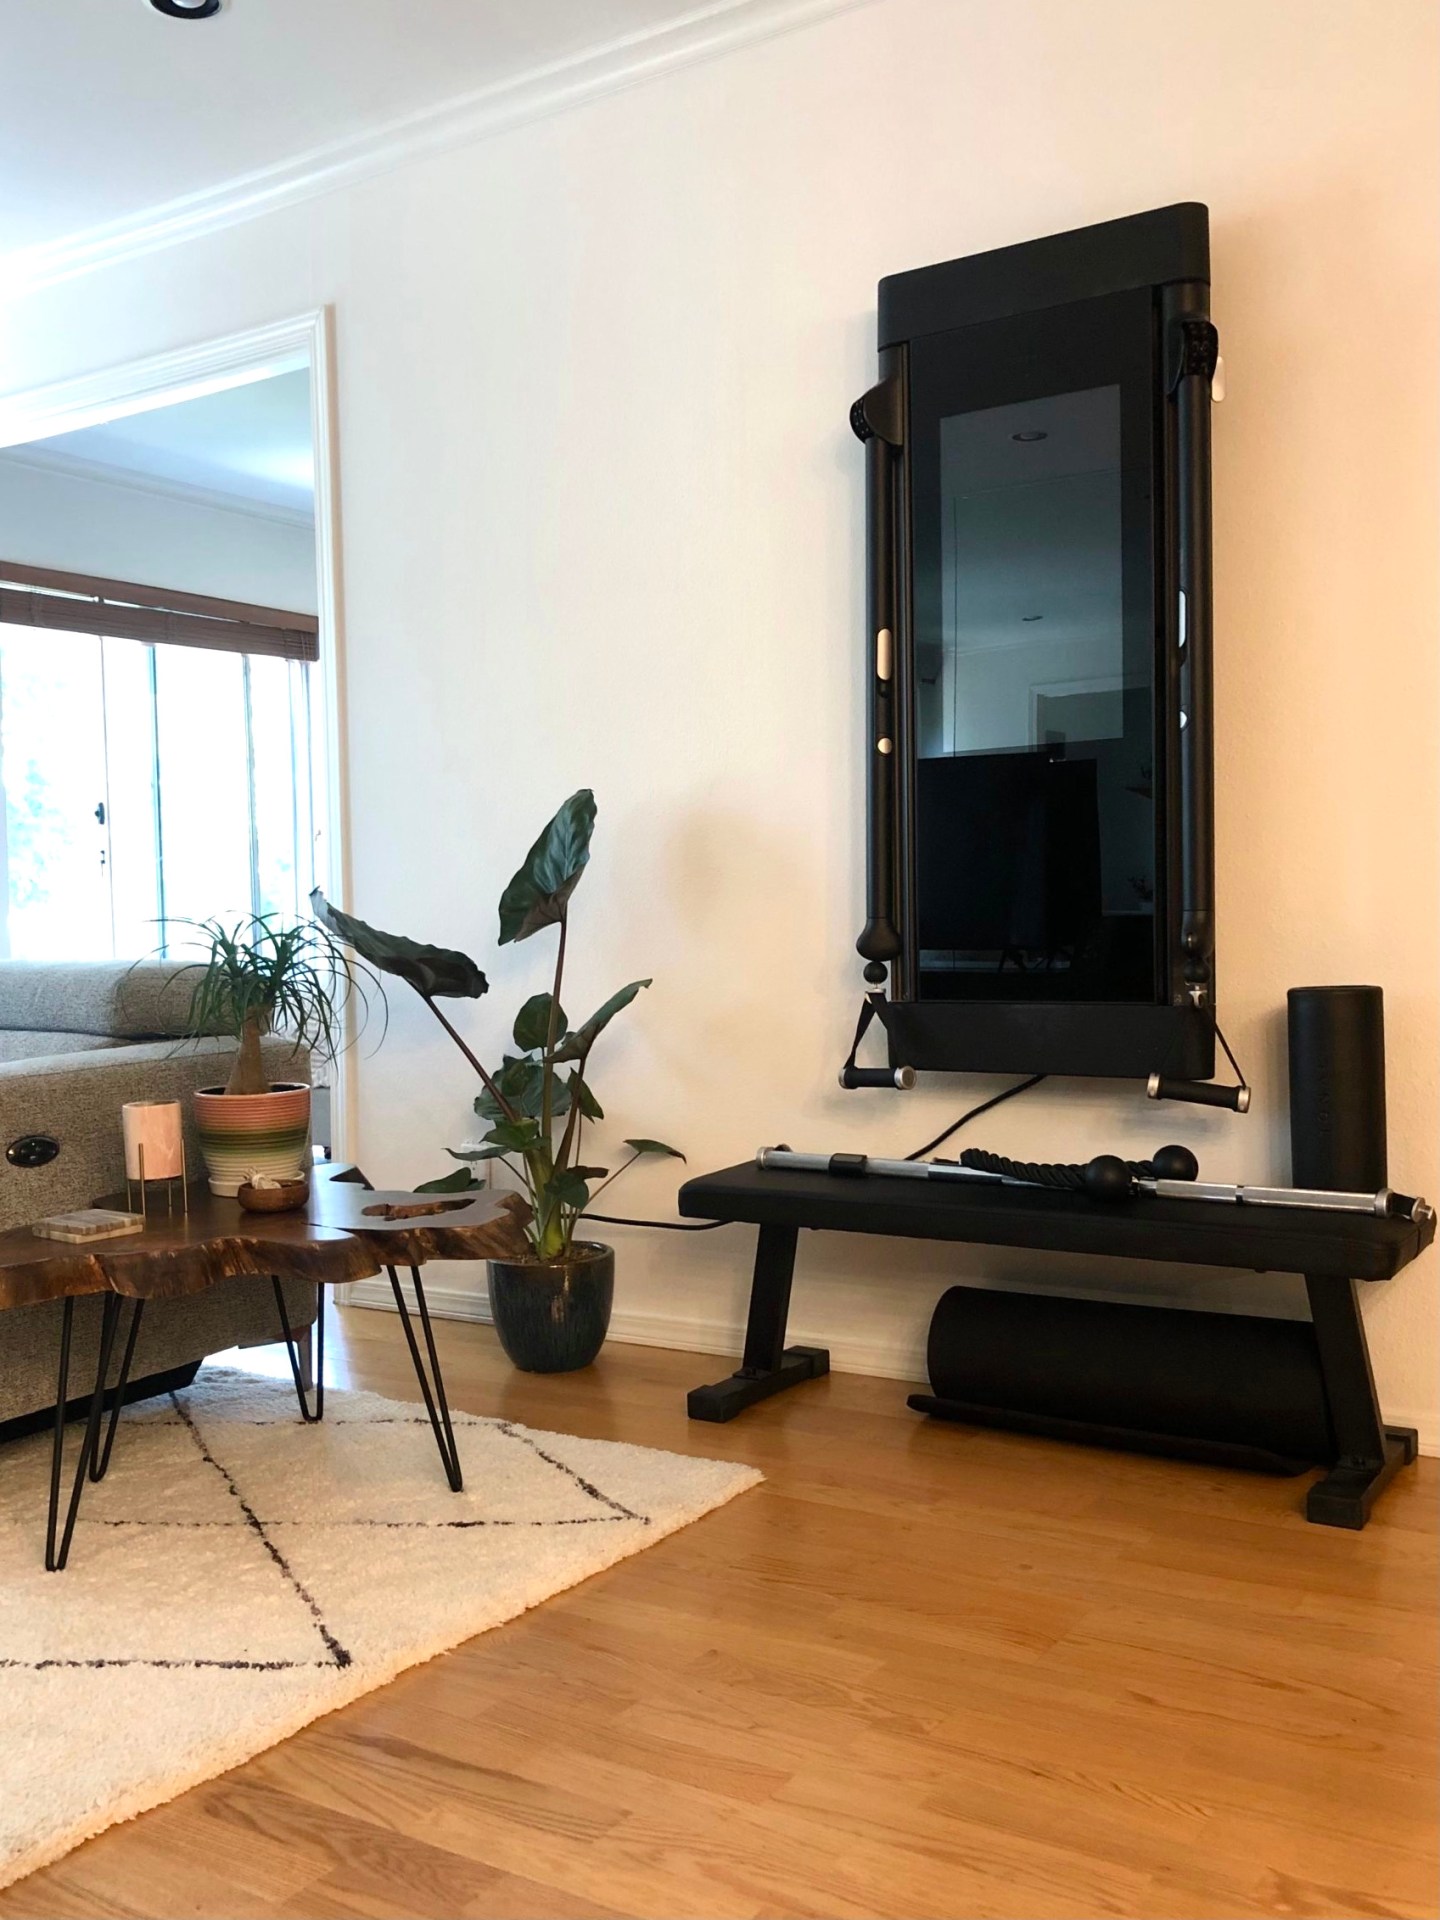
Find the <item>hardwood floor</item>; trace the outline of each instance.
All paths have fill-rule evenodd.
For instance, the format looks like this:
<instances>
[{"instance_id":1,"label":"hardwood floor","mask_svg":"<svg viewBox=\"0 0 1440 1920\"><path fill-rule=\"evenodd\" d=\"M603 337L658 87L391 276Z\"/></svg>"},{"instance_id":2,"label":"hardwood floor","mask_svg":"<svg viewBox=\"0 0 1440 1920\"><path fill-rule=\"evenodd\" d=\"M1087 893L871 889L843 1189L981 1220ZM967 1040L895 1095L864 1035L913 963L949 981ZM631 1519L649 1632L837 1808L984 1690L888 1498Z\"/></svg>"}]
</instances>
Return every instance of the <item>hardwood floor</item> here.
<instances>
[{"instance_id":1,"label":"hardwood floor","mask_svg":"<svg viewBox=\"0 0 1440 1920\"><path fill-rule=\"evenodd\" d=\"M689 1424L682 1391L725 1370L714 1359L613 1345L585 1375L544 1378L513 1373L486 1328L446 1322L439 1336L455 1403L533 1425L751 1461L768 1483L651 1550L334 1714L248 1764L95 1841L0 1897L0 1915L349 1917L820 1916L1141 1916L1145 1920L1436 1914L1437 1462L1426 1459L1393 1486L1364 1535L1311 1528L1298 1515L1302 1481L1266 1479L925 1423L907 1411L899 1384L837 1375L767 1403L725 1428ZM413 1400L414 1384L389 1317L356 1309L338 1313L332 1376Z\"/></svg>"}]
</instances>

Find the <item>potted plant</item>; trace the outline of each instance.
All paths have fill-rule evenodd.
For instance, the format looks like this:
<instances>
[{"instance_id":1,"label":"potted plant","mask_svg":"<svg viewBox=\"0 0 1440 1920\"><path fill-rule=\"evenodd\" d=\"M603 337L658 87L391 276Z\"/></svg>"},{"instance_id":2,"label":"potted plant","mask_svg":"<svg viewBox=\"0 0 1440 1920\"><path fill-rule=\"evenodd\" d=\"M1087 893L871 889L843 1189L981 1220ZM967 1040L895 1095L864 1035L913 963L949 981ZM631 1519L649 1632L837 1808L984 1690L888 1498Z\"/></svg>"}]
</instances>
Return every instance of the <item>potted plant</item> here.
<instances>
[{"instance_id":1,"label":"potted plant","mask_svg":"<svg viewBox=\"0 0 1440 1920\"><path fill-rule=\"evenodd\" d=\"M219 920L189 922L207 956L179 970L180 975L196 972L186 1026L191 1038L223 1034L237 1041L237 1052L226 1085L198 1090L193 1096L196 1127L212 1193L231 1196L253 1175L291 1181L304 1175L308 1166L311 1089L306 1083L269 1080L261 1044L266 1035L283 1034L296 1056L305 1047L323 1058L333 1058L343 1037L343 1013L352 992L364 993L365 969L325 927L309 922L287 926L279 915L258 915L228 927Z\"/></svg>"},{"instance_id":2,"label":"potted plant","mask_svg":"<svg viewBox=\"0 0 1440 1920\"><path fill-rule=\"evenodd\" d=\"M499 902L499 945L522 941L551 926L558 930L552 986L527 998L513 1024L513 1046L492 1074L437 1004L441 999L478 998L488 990L487 978L467 955L387 934L331 907L317 891L311 901L318 918L374 968L402 979L420 995L481 1080L474 1107L488 1129L477 1146L449 1151L462 1165L452 1174L426 1184L428 1190L460 1191L477 1185L476 1165L497 1160L516 1176L532 1206L525 1260L489 1262L490 1300L496 1329L507 1355L522 1370L546 1372L581 1368L596 1358L607 1332L613 1299L614 1249L576 1234L596 1194L644 1155L684 1156L657 1139L627 1139L628 1157L616 1171L584 1163L584 1127L605 1117L587 1080L591 1052L608 1023L652 982L639 979L618 990L584 1022L572 1027L562 1005L570 900L588 861L596 810L593 793L583 789L569 798L542 831Z\"/></svg>"}]
</instances>

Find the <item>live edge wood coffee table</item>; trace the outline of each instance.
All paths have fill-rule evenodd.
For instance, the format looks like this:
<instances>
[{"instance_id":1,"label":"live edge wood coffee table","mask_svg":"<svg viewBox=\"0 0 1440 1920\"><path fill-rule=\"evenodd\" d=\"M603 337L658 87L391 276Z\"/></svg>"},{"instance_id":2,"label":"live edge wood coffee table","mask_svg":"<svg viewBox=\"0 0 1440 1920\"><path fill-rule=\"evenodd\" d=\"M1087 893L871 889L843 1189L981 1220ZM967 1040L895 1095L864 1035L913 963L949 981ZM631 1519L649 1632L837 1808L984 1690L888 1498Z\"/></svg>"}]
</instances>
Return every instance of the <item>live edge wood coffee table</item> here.
<instances>
[{"instance_id":1,"label":"live edge wood coffee table","mask_svg":"<svg viewBox=\"0 0 1440 1920\"><path fill-rule=\"evenodd\" d=\"M314 1167L307 1206L289 1213L246 1213L235 1200L192 1189L187 1218L154 1222L141 1233L77 1246L44 1239L25 1228L0 1234L0 1309L63 1300L45 1552L46 1569L59 1571L67 1562L84 1484L101 1480L107 1470L146 1301L182 1298L235 1276L270 1276L302 1420L313 1422L323 1418L323 1311L317 1323L314 1392L308 1395L281 1287L282 1277L327 1286L387 1274L448 1485L459 1492L464 1484L419 1267L433 1260L519 1258L525 1251L523 1228L530 1212L521 1195L448 1196L371 1190L355 1168ZM62 1531L59 1518L74 1301L95 1293L104 1297L98 1361ZM428 1376L396 1269L409 1266L429 1368ZM125 1302L131 1309L118 1376L107 1384ZM112 1403L103 1442L100 1429L106 1398Z\"/></svg>"}]
</instances>

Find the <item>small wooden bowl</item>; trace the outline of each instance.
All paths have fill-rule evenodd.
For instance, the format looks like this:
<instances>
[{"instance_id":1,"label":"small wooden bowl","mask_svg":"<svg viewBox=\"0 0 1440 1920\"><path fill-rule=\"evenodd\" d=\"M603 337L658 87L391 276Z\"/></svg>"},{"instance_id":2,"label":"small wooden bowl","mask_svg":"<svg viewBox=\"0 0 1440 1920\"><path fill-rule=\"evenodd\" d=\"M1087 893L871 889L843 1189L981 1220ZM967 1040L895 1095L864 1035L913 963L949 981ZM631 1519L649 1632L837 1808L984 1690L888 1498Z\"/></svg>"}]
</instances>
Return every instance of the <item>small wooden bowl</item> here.
<instances>
[{"instance_id":1,"label":"small wooden bowl","mask_svg":"<svg viewBox=\"0 0 1440 1920\"><path fill-rule=\"evenodd\" d=\"M237 1190L236 1198L242 1209L259 1213L270 1213L294 1210L304 1206L309 1199L310 1185L308 1176L267 1187L259 1187L244 1183Z\"/></svg>"}]
</instances>

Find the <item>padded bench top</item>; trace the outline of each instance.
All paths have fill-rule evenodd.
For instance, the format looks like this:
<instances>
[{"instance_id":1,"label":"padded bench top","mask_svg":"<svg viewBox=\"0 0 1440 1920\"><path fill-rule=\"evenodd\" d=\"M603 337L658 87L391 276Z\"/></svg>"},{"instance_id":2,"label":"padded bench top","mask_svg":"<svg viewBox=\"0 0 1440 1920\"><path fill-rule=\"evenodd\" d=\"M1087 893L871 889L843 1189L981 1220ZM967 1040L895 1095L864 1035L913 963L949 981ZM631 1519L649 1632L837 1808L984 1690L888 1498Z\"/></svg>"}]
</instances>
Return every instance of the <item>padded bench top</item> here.
<instances>
[{"instance_id":1,"label":"padded bench top","mask_svg":"<svg viewBox=\"0 0 1440 1920\"><path fill-rule=\"evenodd\" d=\"M678 1208L685 1217L1041 1249L1053 1251L1373 1281L1391 1278L1434 1240L1434 1221L1418 1224L1360 1214L1159 1199L1145 1195L1108 1207L1082 1196L1008 1185L915 1180L874 1175L854 1179L827 1173L763 1170L751 1162L689 1180L679 1189Z\"/></svg>"}]
</instances>

